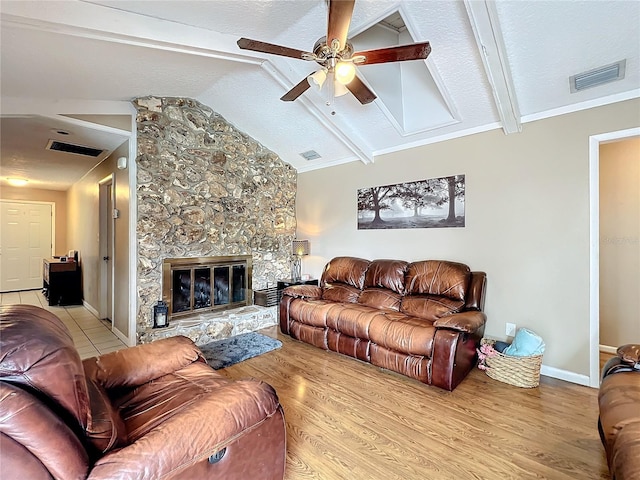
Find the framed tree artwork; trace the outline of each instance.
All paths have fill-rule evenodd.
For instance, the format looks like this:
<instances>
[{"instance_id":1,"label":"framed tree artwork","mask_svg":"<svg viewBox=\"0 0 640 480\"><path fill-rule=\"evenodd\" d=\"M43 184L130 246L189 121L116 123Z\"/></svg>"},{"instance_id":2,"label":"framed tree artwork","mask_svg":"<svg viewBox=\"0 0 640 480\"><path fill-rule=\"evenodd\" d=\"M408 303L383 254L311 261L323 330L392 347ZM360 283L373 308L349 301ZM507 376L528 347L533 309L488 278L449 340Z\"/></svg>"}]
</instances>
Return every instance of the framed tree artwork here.
<instances>
[{"instance_id":1,"label":"framed tree artwork","mask_svg":"<svg viewBox=\"0 0 640 480\"><path fill-rule=\"evenodd\" d=\"M465 174L410 182L358 189L358 229L436 228L457 227L465 227Z\"/></svg>"}]
</instances>

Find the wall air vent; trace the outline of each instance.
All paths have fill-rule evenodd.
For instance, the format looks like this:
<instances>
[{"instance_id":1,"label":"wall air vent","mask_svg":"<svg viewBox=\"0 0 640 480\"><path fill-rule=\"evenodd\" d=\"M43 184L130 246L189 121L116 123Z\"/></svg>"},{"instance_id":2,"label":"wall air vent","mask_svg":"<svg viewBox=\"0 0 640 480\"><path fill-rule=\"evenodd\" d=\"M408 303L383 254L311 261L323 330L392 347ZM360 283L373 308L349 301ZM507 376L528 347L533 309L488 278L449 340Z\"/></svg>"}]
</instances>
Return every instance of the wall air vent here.
<instances>
[{"instance_id":1,"label":"wall air vent","mask_svg":"<svg viewBox=\"0 0 640 480\"><path fill-rule=\"evenodd\" d=\"M84 146L67 143L54 140L49 140L49 141L46 147L47 150L51 150L58 151L80 155L93 157L97 157L104 152L104 150L91 147Z\"/></svg>"},{"instance_id":2,"label":"wall air vent","mask_svg":"<svg viewBox=\"0 0 640 480\"><path fill-rule=\"evenodd\" d=\"M317 159L322 157L314 150L310 150L305 152L300 153L300 154L304 159L308 161Z\"/></svg>"},{"instance_id":3,"label":"wall air vent","mask_svg":"<svg viewBox=\"0 0 640 480\"><path fill-rule=\"evenodd\" d=\"M586 89L614 81L623 79L625 75L626 60L621 60L621 61L572 76L570 78L570 91L573 93Z\"/></svg>"}]
</instances>

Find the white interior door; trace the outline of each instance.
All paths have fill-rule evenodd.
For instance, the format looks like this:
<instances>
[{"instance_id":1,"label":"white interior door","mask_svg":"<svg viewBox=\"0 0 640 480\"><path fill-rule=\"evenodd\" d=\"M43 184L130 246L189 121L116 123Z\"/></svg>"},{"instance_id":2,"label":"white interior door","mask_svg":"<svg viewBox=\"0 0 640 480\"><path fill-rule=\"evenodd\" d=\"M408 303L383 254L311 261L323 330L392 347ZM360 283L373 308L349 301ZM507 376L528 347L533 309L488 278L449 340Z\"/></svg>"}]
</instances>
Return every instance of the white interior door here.
<instances>
[{"instance_id":1,"label":"white interior door","mask_svg":"<svg viewBox=\"0 0 640 480\"><path fill-rule=\"evenodd\" d=\"M113 321L113 269L114 265L113 218L113 179L111 175L99 182L99 220L100 224L99 229L99 248L102 260L101 264L100 281L100 311L99 313L101 318Z\"/></svg>"},{"instance_id":2,"label":"white interior door","mask_svg":"<svg viewBox=\"0 0 640 480\"><path fill-rule=\"evenodd\" d=\"M52 204L7 202L2 201L0 205L0 291L4 292L35 289L42 288L42 274L43 258L49 258L52 254Z\"/></svg>"}]
</instances>

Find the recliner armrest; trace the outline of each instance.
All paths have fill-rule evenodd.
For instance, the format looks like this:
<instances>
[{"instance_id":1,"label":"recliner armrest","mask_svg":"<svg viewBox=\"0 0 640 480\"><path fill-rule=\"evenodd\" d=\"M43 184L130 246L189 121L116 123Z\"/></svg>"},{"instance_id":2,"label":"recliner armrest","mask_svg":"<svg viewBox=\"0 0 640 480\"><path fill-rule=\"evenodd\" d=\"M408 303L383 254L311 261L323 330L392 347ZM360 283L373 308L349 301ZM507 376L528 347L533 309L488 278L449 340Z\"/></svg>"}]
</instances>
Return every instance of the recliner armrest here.
<instances>
[{"instance_id":1,"label":"recliner armrest","mask_svg":"<svg viewBox=\"0 0 640 480\"><path fill-rule=\"evenodd\" d=\"M182 336L176 336L140 345L84 360L83 365L87 376L93 379L105 388L110 389L122 387L133 387L142 385L152 380L171 373L199 360L205 361L201 351L189 338Z\"/></svg>"},{"instance_id":2,"label":"recliner armrest","mask_svg":"<svg viewBox=\"0 0 640 480\"><path fill-rule=\"evenodd\" d=\"M438 319L433 323L436 328L442 328L451 329L467 333L472 333L484 326L486 320L486 316L483 312L477 311L467 311L445 316Z\"/></svg>"},{"instance_id":3,"label":"recliner armrest","mask_svg":"<svg viewBox=\"0 0 640 480\"><path fill-rule=\"evenodd\" d=\"M640 344L626 344L618 347L617 352L618 357L620 357L622 361L632 366L640 364Z\"/></svg>"},{"instance_id":4,"label":"recliner armrest","mask_svg":"<svg viewBox=\"0 0 640 480\"><path fill-rule=\"evenodd\" d=\"M314 300L321 299L322 297L322 288L318 286L312 285L294 285L288 287L284 289L283 294L284 295L296 298L302 298Z\"/></svg>"},{"instance_id":5,"label":"recliner armrest","mask_svg":"<svg viewBox=\"0 0 640 480\"><path fill-rule=\"evenodd\" d=\"M181 478L180 473L195 463L206 459L235 441L244 433L258 427L264 422L274 416L284 417L276 394L271 386L263 382L255 380L241 380L218 389L190 404L175 414L159 421L157 426L131 444L121 449L111 451L97 461L86 480L110 479L117 478L122 480L131 479L142 480L146 478ZM234 452L236 462L246 460L241 457L248 452ZM282 430L281 437L285 437L284 420L278 426Z\"/></svg>"}]
</instances>

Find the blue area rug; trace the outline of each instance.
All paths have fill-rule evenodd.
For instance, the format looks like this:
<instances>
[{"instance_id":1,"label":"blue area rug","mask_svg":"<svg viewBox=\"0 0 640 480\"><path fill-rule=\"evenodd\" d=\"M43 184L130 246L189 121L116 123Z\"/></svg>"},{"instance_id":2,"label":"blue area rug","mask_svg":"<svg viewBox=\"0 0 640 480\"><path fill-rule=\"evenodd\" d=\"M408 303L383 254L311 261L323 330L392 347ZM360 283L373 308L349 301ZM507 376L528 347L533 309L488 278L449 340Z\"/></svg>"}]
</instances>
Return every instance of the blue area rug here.
<instances>
[{"instance_id":1,"label":"blue area rug","mask_svg":"<svg viewBox=\"0 0 640 480\"><path fill-rule=\"evenodd\" d=\"M283 345L280 341L259 333L254 332L250 332L226 339L220 340L199 346L210 366L215 369L221 369L279 348Z\"/></svg>"}]
</instances>

